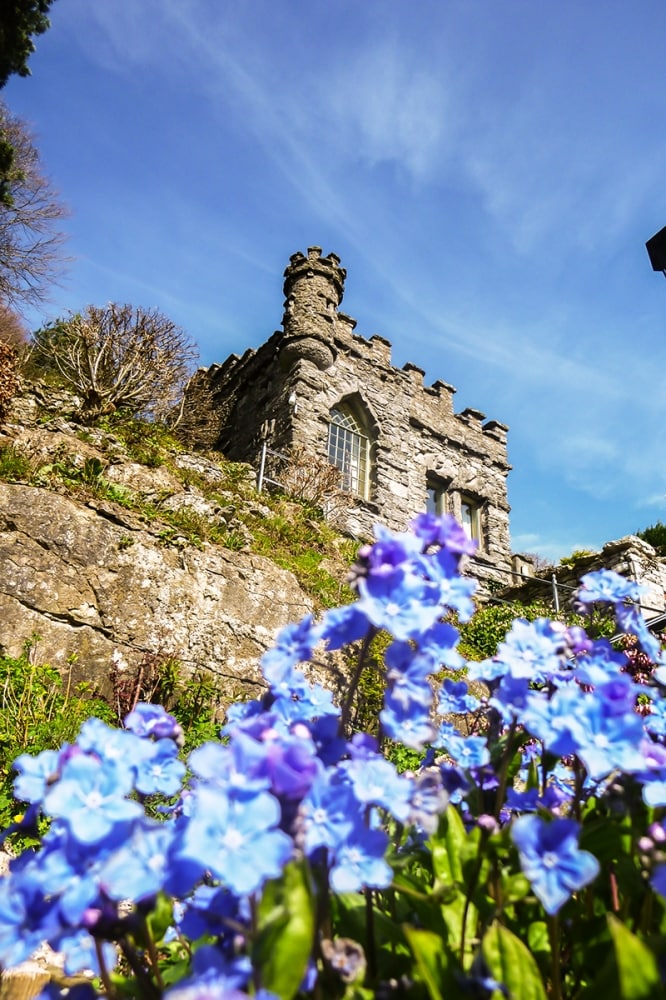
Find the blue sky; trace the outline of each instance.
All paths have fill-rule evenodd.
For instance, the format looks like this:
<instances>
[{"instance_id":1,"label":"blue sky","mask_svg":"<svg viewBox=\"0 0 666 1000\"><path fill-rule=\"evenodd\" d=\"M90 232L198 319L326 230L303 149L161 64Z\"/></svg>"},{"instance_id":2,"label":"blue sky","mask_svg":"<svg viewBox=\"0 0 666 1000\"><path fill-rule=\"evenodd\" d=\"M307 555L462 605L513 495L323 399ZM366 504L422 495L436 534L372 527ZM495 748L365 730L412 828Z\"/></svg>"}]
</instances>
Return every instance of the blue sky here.
<instances>
[{"instance_id":1,"label":"blue sky","mask_svg":"<svg viewBox=\"0 0 666 1000\"><path fill-rule=\"evenodd\" d=\"M343 310L358 320L357 333L391 340L394 364L417 363L429 382L441 379L457 386L456 408L472 406L509 425L512 547L554 557L605 543L665 517L666 281L651 269L644 242L666 224L666 89L663 85L666 7L661 0L561 0L555 5L522 0L235 0L55 0L50 31L38 40L30 79L13 78L2 94L12 111L32 123L47 171L68 207L70 275L32 322L111 300L159 308L191 332L205 365L262 343L281 323L283 270L291 253L315 244L338 254L348 272Z\"/></svg>"}]
</instances>

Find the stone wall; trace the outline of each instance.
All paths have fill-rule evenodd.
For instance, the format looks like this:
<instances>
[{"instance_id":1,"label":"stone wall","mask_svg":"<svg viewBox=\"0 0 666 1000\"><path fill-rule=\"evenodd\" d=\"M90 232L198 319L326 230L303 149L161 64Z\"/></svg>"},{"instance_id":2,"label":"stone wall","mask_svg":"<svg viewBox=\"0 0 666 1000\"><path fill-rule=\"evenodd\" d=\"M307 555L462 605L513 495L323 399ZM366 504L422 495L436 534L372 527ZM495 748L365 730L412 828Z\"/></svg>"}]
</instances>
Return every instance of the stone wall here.
<instances>
[{"instance_id":1,"label":"stone wall","mask_svg":"<svg viewBox=\"0 0 666 1000\"><path fill-rule=\"evenodd\" d=\"M377 521L400 531L425 506L428 486L439 510L461 518L463 502L473 515L480 544L474 570L481 578L511 572L507 486L506 426L471 408L455 413L453 403L454 388L441 380L426 387L423 370L411 363L397 369L391 363L391 345L378 335L367 339L354 333L355 321L339 311L346 273L334 254L324 257L316 246L305 254L294 254L285 273L283 330L275 333L263 346L199 371L190 388L192 402L184 425L190 443L218 447L229 459L249 462L258 468L263 441L280 453L297 446L319 456L327 456L331 410L341 406L352 412L369 443L369 476L365 495L349 495L344 527L356 537L368 537ZM194 406L195 395L209 399L208 407Z\"/></svg>"},{"instance_id":2,"label":"stone wall","mask_svg":"<svg viewBox=\"0 0 666 1000\"><path fill-rule=\"evenodd\" d=\"M554 572L561 607L565 607L570 604L572 595L582 576L591 571L602 569L612 570L640 584L644 588L640 603L644 616L648 622L666 611L666 559L659 556L651 545L636 536L626 536L620 539L606 543L600 551L582 557L576 561L575 566L558 566L550 570L509 589L502 597L527 602L539 599L551 600L554 587L550 578Z\"/></svg>"}]
</instances>

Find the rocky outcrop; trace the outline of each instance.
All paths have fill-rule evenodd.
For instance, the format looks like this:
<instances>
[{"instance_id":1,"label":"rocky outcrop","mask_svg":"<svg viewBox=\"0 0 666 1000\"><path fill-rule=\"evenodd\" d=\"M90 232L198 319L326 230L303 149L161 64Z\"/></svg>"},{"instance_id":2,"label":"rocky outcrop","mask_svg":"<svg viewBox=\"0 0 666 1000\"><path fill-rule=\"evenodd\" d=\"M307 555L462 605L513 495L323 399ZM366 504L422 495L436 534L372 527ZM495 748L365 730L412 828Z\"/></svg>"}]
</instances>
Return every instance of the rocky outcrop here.
<instances>
[{"instance_id":1,"label":"rocky outcrop","mask_svg":"<svg viewBox=\"0 0 666 1000\"><path fill-rule=\"evenodd\" d=\"M281 626L306 614L312 607L293 576L261 556L215 548L166 548L132 517L92 500L85 507L66 496L25 485L0 483L0 603L2 649L15 656L33 633L40 635L40 657L59 665L75 654L75 677L105 685L115 649L132 668L148 653L175 656L189 672L203 667L217 675L233 695L259 682L258 660Z\"/></svg>"},{"instance_id":2,"label":"rocky outcrop","mask_svg":"<svg viewBox=\"0 0 666 1000\"><path fill-rule=\"evenodd\" d=\"M256 693L261 681L259 660L280 628L312 611L312 602L291 573L249 550L247 527L235 516L240 503L254 516L271 515L248 483L255 478L248 467L241 492L228 490L223 464L201 454L172 453L163 464L152 468L135 461L115 435L67 420L69 398L54 398L39 387L20 396L0 434L0 444L29 462L30 475L2 475L19 481L0 483L0 650L17 657L28 639L39 635L38 660L63 667L73 661L72 680L93 682L101 693L108 693L110 668L115 659L133 673L147 656L174 657L186 674L210 670L229 699ZM237 551L180 533L166 515L181 511L232 534ZM108 489L84 488L87 474L102 481ZM132 503L114 502L113 490L132 498Z\"/></svg>"}]
</instances>

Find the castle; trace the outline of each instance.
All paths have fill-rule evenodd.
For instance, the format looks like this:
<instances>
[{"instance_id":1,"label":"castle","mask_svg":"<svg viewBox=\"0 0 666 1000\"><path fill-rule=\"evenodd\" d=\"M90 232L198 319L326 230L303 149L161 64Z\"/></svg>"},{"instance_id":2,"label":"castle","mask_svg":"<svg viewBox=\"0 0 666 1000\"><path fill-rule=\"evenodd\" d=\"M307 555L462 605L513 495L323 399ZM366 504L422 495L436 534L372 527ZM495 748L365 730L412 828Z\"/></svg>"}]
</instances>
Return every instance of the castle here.
<instances>
[{"instance_id":1,"label":"castle","mask_svg":"<svg viewBox=\"0 0 666 1000\"><path fill-rule=\"evenodd\" d=\"M309 247L307 254L295 253L285 271L283 329L274 333L264 345L197 372L187 389L192 405L186 407L185 431L192 443L221 450L229 460L249 462L258 470L266 454L290 452L294 448L328 460L337 469L345 497L344 526L355 537L370 537L375 522L400 530L421 510L452 513L479 543L471 569L481 580L494 578L508 584L512 569L506 480L509 469L506 446L507 427L471 407L455 414L453 404L454 387L440 380L424 386L424 371L410 362L400 369L391 365L391 345L379 335L367 339L354 333L356 321L340 311L346 274L336 254L323 255L320 247Z\"/></svg>"}]
</instances>

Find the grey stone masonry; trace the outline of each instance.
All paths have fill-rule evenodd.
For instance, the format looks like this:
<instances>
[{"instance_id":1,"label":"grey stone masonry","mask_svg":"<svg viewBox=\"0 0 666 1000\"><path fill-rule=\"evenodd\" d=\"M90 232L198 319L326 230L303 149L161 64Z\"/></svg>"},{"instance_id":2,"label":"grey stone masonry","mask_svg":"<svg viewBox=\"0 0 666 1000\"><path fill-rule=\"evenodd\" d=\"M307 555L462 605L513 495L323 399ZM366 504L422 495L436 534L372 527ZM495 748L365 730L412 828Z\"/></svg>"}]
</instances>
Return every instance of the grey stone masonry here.
<instances>
[{"instance_id":1,"label":"grey stone masonry","mask_svg":"<svg viewBox=\"0 0 666 1000\"><path fill-rule=\"evenodd\" d=\"M507 583L511 570L507 489L507 426L470 407L456 414L453 403L455 388L441 380L425 386L423 370L410 362L400 369L391 364L391 345L379 335L366 339L353 332L357 322L339 311L346 275L336 255L323 256L320 247L310 247L306 254L294 253L285 272L283 329L273 334L261 347L199 371L190 384L183 428L189 444L220 449L229 459L259 465L263 442L273 451L284 453L296 448L338 466L344 498L344 528L355 537L369 537L377 521L400 531L416 514L426 508L454 514L480 543L472 570L478 577Z\"/></svg>"}]
</instances>

